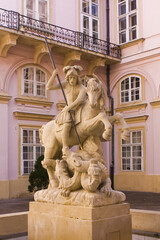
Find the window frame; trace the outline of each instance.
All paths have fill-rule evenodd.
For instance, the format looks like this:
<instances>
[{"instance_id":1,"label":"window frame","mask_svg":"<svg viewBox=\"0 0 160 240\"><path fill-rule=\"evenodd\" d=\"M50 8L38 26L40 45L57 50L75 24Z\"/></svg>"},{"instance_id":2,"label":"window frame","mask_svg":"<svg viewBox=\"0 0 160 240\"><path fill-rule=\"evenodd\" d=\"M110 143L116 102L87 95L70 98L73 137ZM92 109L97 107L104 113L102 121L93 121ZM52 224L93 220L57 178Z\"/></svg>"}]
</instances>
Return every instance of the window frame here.
<instances>
[{"instance_id":1,"label":"window frame","mask_svg":"<svg viewBox=\"0 0 160 240\"><path fill-rule=\"evenodd\" d=\"M38 129L38 127L34 127L28 126L29 127L21 126L20 129L20 138L21 136L20 145L20 152L21 150L20 159L20 175L23 176L27 176L31 173L30 172L26 173L24 171L24 163L25 161L32 162L33 162L33 169L30 171L34 170L34 166L36 159L37 161L36 152L36 147L40 147L41 155L40 153L40 157L43 153L44 155L44 149L40 142L38 143L36 143L36 131L39 131L40 126ZM23 157L23 148L24 146L31 147L33 147L33 159L30 160L26 159L26 161ZM32 145L31 143L24 143L23 140L23 132L24 130L31 131L33 131L33 141Z\"/></svg>"},{"instance_id":2,"label":"window frame","mask_svg":"<svg viewBox=\"0 0 160 240\"><path fill-rule=\"evenodd\" d=\"M140 173L144 172L144 130L140 128L141 129L132 129L130 132L130 138L132 141L132 136L133 132L141 132L141 143L133 143L131 140L129 143L123 144L123 140L121 138L121 172L125 173L126 172L140 172ZM141 160L141 168L140 170L136 169L134 171L133 166L133 157L134 159L133 152L133 147L135 147L136 146L141 146L141 156L139 157L136 156L135 158L140 158ZM126 157L126 158L130 159L130 169L123 169L123 159L125 159L125 157L123 157L123 153L122 149L123 145L125 147L130 147L130 156Z\"/></svg>"},{"instance_id":3,"label":"window frame","mask_svg":"<svg viewBox=\"0 0 160 240\"><path fill-rule=\"evenodd\" d=\"M88 36L93 37L93 32L94 34L93 27L93 20L96 20L97 22L98 29L97 33L98 35L97 39L101 38L100 37L100 0L96 0L98 1L98 16L96 16L92 15L92 0L88 0L89 4L89 13L87 13L83 12L82 6L83 0L80 0L80 30L82 33L86 34L84 33L83 22L83 17L87 17L89 20L89 34L87 34L85 35L90 35Z\"/></svg>"},{"instance_id":4,"label":"window frame","mask_svg":"<svg viewBox=\"0 0 160 240\"><path fill-rule=\"evenodd\" d=\"M27 65L23 67L21 71L21 85L22 83L21 91L21 95L24 96L30 97L33 98L47 98L47 92L46 88L47 80L47 72L42 69L41 67L33 65ZM33 94L29 93L25 93L24 90L25 86L23 85L25 85L24 70L24 69L28 69L26 68L33 68ZM43 95L37 95L37 87L38 83L37 85L36 74L36 70L38 70L42 71L45 75L44 90L45 94Z\"/></svg>"},{"instance_id":5,"label":"window frame","mask_svg":"<svg viewBox=\"0 0 160 240\"><path fill-rule=\"evenodd\" d=\"M124 77L123 78L120 82L120 104L130 104L130 103L142 101L142 77L138 75L132 74L133 75L128 75ZM131 100L131 95L132 97L131 92L134 88L135 89L134 87L132 90L131 85L131 79L132 77L137 78L139 78L140 86L136 88L140 89L139 90L139 99L137 100ZM129 81L129 90L128 88L129 96L129 101L126 101L122 102L122 91L123 91L125 91L121 89L123 88L122 87L122 82L126 80L128 77ZM127 91L126 89L125 92L126 91Z\"/></svg>"},{"instance_id":6,"label":"window frame","mask_svg":"<svg viewBox=\"0 0 160 240\"><path fill-rule=\"evenodd\" d=\"M138 0L136 0L136 9L134 9L130 11L129 8L129 2L132 0L122 0L120 4L119 1L120 0L117 0L117 28L118 26L117 36L118 42L120 45L137 40L139 37L139 24L138 7ZM119 7L121 3L125 3L126 1L126 12L124 14L120 15L119 14ZM120 32L119 20L125 18L126 20L126 28L121 31ZM131 15L136 15L136 25L132 26L130 26L130 16L133 16ZM134 38L130 39L130 30L136 28L136 38ZM126 40L124 42L120 41L120 33L125 32L126 30Z\"/></svg>"},{"instance_id":7,"label":"window frame","mask_svg":"<svg viewBox=\"0 0 160 240\"><path fill-rule=\"evenodd\" d=\"M42 1L40 0L33 0L35 3L35 7L33 11L33 17L32 18L40 21L39 11L38 7L39 1ZM47 19L45 22L49 22L50 16L49 12L50 13L49 9L50 10L49 4L50 0L45 0L47 3L47 17L46 15ZM23 9L25 10L23 11L25 16L27 16L27 10L26 6L27 0L24 0L24 6L23 4L24 8Z\"/></svg>"}]
</instances>

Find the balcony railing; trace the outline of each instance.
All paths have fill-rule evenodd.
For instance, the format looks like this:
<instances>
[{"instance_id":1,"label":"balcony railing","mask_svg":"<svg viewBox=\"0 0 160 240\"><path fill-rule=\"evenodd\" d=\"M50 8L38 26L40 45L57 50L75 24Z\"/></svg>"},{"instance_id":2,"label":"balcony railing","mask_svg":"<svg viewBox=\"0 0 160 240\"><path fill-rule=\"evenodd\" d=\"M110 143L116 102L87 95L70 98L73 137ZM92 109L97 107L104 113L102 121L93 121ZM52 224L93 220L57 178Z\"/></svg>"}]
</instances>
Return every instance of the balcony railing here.
<instances>
[{"instance_id":1,"label":"balcony railing","mask_svg":"<svg viewBox=\"0 0 160 240\"><path fill-rule=\"evenodd\" d=\"M64 28L44 22L35 19L22 15L17 12L13 11L10 11L0 8L0 26L26 33L40 37L48 38L48 39L52 40L77 47L106 55L117 58L120 58L121 53L120 48L118 45L89 36L82 33Z\"/></svg>"}]
</instances>

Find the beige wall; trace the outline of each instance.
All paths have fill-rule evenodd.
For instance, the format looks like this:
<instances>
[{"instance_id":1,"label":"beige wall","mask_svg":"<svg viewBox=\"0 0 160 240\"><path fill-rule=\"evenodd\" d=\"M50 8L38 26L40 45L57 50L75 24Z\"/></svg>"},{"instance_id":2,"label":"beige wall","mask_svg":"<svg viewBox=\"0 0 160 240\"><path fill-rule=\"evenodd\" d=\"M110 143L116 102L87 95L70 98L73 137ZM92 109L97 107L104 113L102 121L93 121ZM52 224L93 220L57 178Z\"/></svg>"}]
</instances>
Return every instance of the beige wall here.
<instances>
[{"instance_id":1,"label":"beige wall","mask_svg":"<svg viewBox=\"0 0 160 240\"><path fill-rule=\"evenodd\" d=\"M28 181L28 177L19 177L18 179L14 180L10 180L0 181L0 190L1 188L0 195L0 199L14 198L18 197L22 197L32 195L32 193L30 193L27 191L29 183Z\"/></svg>"},{"instance_id":2,"label":"beige wall","mask_svg":"<svg viewBox=\"0 0 160 240\"><path fill-rule=\"evenodd\" d=\"M131 209L132 221L132 228L133 230L148 231L146 232L160 233L160 211L153 211L143 210Z\"/></svg>"},{"instance_id":3,"label":"beige wall","mask_svg":"<svg viewBox=\"0 0 160 240\"><path fill-rule=\"evenodd\" d=\"M115 189L120 190L133 191L152 192L159 193L160 191L160 175L151 175L139 174L135 173L135 174L131 172L132 173L125 174L121 174L115 175Z\"/></svg>"}]
</instances>

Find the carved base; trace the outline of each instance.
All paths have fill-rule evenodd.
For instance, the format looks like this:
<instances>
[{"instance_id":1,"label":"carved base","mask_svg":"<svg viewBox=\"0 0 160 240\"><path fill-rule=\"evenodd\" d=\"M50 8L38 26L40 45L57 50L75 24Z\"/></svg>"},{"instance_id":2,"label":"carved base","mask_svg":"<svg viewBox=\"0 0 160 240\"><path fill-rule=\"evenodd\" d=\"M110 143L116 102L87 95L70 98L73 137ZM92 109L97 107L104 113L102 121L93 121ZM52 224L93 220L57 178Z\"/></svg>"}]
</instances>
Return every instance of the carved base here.
<instances>
[{"instance_id":1,"label":"carved base","mask_svg":"<svg viewBox=\"0 0 160 240\"><path fill-rule=\"evenodd\" d=\"M28 240L72 240L125 240L132 240L131 221L131 217L128 204L117 204L94 208L91 207L73 206L64 205L49 203L31 202L28 217Z\"/></svg>"},{"instance_id":2,"label":"carved base","mask_svg":"<svg viewBox=\"0 0 160 240\"><path fill-rule=\"evenodd\" d=\"M35 201L42 202L49 202L53 203L66 205L83 206L87 206L96 207L103 206L120 203L124 202L126 197L125 198L125 194L121 192L112 190L111 192L111 196L109 197L105 194L107 193L101 193L98 191L94 193L91 193L86 191L82 189L82 190L75 191L70 193L68 197L62 195L65 194L62 190L56 188L54 189L48 189L37 191L34 196Z\"/></svg>"}]
</instances>

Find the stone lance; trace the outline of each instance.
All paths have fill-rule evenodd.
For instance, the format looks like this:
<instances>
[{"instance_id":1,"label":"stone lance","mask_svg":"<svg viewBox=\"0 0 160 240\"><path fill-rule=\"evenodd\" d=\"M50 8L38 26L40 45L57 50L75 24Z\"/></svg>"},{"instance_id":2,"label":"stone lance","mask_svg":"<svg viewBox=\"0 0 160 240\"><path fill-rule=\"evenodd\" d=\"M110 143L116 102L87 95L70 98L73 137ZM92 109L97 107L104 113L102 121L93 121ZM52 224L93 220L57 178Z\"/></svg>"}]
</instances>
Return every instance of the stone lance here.
<instances>
[{"instance_id":1,"label":"stone lance","mask_svg":"<svg viewBox=\"0 0 160 240\"><path fill-rule=\"evenodd\" d=\"M80 139L77 131L76 126L73 119L71 112L69 111L70 116L73 128L74 128L76 135L79 145L80 149L83 150L83 147L80 141ZM54 64L53 56L52 56L50 48L48 44L47 38L45 37L46 46L47 46L51 61L54 69L56 69L55 62ZM62 91L63 96L66 104L68 107L68 104L66 96L62 85L58 74L57 73L57 78L61 89Z\"/></svg>"}]
</instances>

